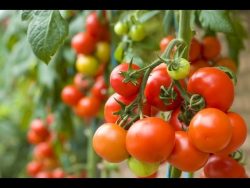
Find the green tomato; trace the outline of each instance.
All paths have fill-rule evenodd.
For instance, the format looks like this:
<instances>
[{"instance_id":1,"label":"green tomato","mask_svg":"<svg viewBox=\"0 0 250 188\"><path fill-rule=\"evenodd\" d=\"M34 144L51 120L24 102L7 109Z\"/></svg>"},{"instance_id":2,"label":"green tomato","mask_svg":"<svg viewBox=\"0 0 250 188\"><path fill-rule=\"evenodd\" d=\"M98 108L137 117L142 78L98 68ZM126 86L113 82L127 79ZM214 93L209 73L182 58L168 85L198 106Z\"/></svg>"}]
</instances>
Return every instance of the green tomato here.
<instances>
[{"instance_id":1,"label":"green tomato","mask_svg":"<svg viewBox=\"0 0 250 188\"><path fill-rule=\"evenodd\" d=\"M131 171L137 176L140 177L146 177L151 175L155 173L158 169L160 165L160 163L149 163L142 161L140 161L132 157L128 159L128 166Z\"/></svg>"},{"instance_id":2,"label":"green tomato","mask_svg":"<svg viewBox=\"0 0 250 188\"><path fill-rule=\"evenodd\" d=\"M146 37L146 32L143 24L138 24L136 25L132 25L131 29L130 27L129 35L132 40L138 42L142 40Z\"/></svg>"},{"instance_id":3,"label":"green tomato","mask_svg":"<svg viewBox=\"0 0 250 188\"><path fill-rule=\"evenodd\" d=\"M85 75L89 76L93 76L97 73L98 69L98 66L99 64L97 60L94 56L80 55L77 57L76 66L77 71Z\"/></svg>"},{"instance_id":4,"label":"green tomato","mask_svg":"<svg viewBox=\"0 0 250 188\"><path fill-rule=\"evenodd\" d=\"M116 34L122 36L120 35L124 35L127 34L128 30L128 25L124 22L119 21L119 22L116 23L114 27L114 30Z\"/></svg>"},{"instance_id":5,"label":"green tomato","mask_svg":"<svg viewBox=\"0 0 250 188\"><path fill-rule=\"evenodd\" d=\"M124 54L123 43L122 42L118 44L117 49L116 47L114 54L114 58L117 60L115 61L121 62L123 59Z\"/></svg>"},{"instance_id":6,"label":"green tomato","mask_svg":"<svg viewBox=\"0 0 250 188\"><path fill-rule=\"evenodd\" d=\"M172 79L177 80L183 79L188 76L188 75L190 71L190 62L183 58L181 58L177 60L179 62L174 62L174 65L172 65L168 66L167 71L169 75Z\"/></svg>"}]
</instances>

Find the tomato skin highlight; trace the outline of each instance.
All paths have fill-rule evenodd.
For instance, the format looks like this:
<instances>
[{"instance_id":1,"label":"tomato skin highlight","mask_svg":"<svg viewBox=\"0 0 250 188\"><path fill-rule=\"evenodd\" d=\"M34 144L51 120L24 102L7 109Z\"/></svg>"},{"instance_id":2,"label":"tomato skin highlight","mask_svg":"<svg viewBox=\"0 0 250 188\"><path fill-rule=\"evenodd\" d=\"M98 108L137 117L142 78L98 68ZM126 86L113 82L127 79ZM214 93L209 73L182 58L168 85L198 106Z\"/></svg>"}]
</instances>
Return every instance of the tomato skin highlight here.
<instances>
[{"instance_id":1,"label":"tomato skin highlight","mask_svg":"<svg viewBox=\"0 0 250 188\"><path fill-rule=\"evenodd\" d=\"M83 94L73 85L68 85L64 87L61 93L61 98L64 103L70 106L75 106L78 102L83 96Z\"/></svg>"},{"instance_id":2,"label":"tomato skin highlight","mask_svg":"<svg viewBox=\"0 0 250 188\"><path fill-rule=\"evenodd\" d=\"M150 163L154 163L161 162L167 158L171 153L174 146L175 141L175 137L174 130L168 122L166 122L160 118L154 117L148 117L143 119L136 121L129 129L127 133L126 140L126 147L130 155L138 160Z\"/></svg>"},{"instance_id":3,"label":"tomato skin highlight","mask_svg":"<svg viewBox=\"0 0 250 188\"><path fill-rule=\"evenodd\" d=\"M93 137L92 144L94 149L96 153L104 159L108 161L113 163L117 163L121 162L129 157L129 155L126 149L125 141L126 137L127 131L123 129L123 128L116 124L110 123L105 123L99 127L96 131Z\"/></svg>"},{"instance_id":4,"label":"tomato skin highlight","mask_svg":"<svg viewBox=\"0 0 250 188\"><path fill-rule=\"evenodd\" d=\"M181 131L176 131L175 134L175 145L173 150L168 158L168 162L172 165L179 169L183 171L189 172L193 172L198 170L203 167L206 163L209 157L209 154L207 153L202 152L197 149L193 145L189 140L187 132ZM189 159L188 161L187 163L187 159Z\"/></svg>"},{"instance_id":5,"label":"tomato skin highlight","mask_svg":"<svg viewBox=\"0 0 250 188\"><path fill-rule=\"evenodd\" d=\"M189 126L188 131L188 135L190 140L195 147L201 151L209 153L216 153L226 148L230 141L232 137L233 128L227 115L223 112L215 108L205 108L197 113L192 119Z\"/></svg>"},{"instance_id":6,"label":"tomato skin highlight","mask_svg":"<svg viewBox=\"0 0 250 188\"><path fill-rule=\"evenodd\" d=\"M230 108L233 102L234 98L234 86L228 75L222 71L217 69L218 68L210 67L204 67L206 68L201 68L196 71L190 78L187 85L187 91L193 94L199 94L203 96L205 100L206 104L206 107L217 108L225 112Z\"/></svg>"}]
</instances>

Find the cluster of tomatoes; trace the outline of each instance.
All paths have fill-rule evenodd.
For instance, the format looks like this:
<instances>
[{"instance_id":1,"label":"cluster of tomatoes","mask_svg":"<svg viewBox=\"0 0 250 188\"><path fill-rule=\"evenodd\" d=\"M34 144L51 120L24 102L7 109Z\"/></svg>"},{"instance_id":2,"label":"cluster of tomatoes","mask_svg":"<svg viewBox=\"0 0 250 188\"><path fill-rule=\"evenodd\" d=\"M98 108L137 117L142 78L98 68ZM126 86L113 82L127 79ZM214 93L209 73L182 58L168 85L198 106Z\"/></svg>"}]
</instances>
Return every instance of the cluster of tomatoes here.
<instances>
[{"instance_id":1,"label":"cluster of tomatoes","mask_svg":"<svg viewBox=\"0 0 250 188\"><path fill-rule=\"evenodd\" d=\"M147 67L141 68L131 62L130 63L124 62L114 68L110 75L110 84L115 93L109 97L104 107L104 115L106 122L98 128L93 137L93 147L97 154L109 162L117 163L127 160L128 166L133 173L139 177L148 177L154 175L162 163L167 162L179 170L187 172L194 172L202 168L204 169L204 177L213 178L221 177L226 178L238 178L247 177L244 167L236 160L231 155L237 151L244 142L247 135L247 127L245 122L240 115L230 110L232 104L234 99L234 83L228 74L219 68L215 67L207 66L195 68L191 74L193 64L197 64L197 61L215 61L220 54L220 44L217 38L212 36L205 36L201 44L194 37L192 40L188 60L181 58L174 59L172 64L164 63L160 63L151 70ZM172 38L166 37L160 43L161 51L165 50ZM162 118L159 112L166 112L167 110L171 112L169 119ZM219 59L216 64L228 67L228 62ZM147 80L143 79L150 71Z\"/></svg>"},{"instance_id":2,"label":"cluster of tomatoes","mask_svg":"<svg viewBox=\"0 0 250 188\"><path fill-rule=\"evenodd\" d=\"M107 20L104 20L103 24L97 16L97 12L93 12L89 14L86 20L86 31L78 33L72 38L71 45L73 49L77 55L76 66L77 73L74 78L74 84L71 84L64 87L61 94L61 97L64 103L72 107L77 115L82 118L91 118L97 115L101 106L102 102L106 100L107 96L107 90L108 88L105 82L103 73L108 62L110 58L110 54L109 33Z\"/></svg>"},{"instance_id":3,"label":"cluster of tomatoes","mask_svg":"<svg viewBox=\"0 0 250 188\"><path fill-rule=\"evenodd\" d=\"M53 115L49 114L51 115L48 115L45 121L39 118L32 120L27 136L29 143L34 145L33 154L33 159L27 165L27 173L30 177L37 178L57 178L76 177L74 176L66 173L61 166L57 156L56 155L53 146L53 142L56 136L53 131L51 131L50 127L53 122ZM62 137L61 139L62 143L64 141ZM82 177L86 177L85 173Z\"/></svg>"}]
</instances>

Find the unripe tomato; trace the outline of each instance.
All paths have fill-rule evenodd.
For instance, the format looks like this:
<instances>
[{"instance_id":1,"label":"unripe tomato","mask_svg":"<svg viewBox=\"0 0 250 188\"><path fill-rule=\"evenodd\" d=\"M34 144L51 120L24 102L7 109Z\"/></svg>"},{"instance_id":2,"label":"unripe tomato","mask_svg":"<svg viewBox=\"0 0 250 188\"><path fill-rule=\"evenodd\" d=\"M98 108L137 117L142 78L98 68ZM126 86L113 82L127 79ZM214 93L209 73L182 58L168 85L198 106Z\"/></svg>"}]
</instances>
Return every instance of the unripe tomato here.
<instances>
[{"instance_id":1,"label":"unripe tomato","mask_svg":"<svg viewBox=\"0 0 250 188\"><path fill-rule=\"evenodd\" d=\"M117 163L121 162L129 157L129 155L126 148L125 141L127 131L118 125L116 124L110 123L106 123L102 125L101 125L96 131L93 137L93 147L95 151L99 156L108 161L113 163Z\"/></svg>"},{"instance_id":2,"label":"unripe tomato","mask_svg":"<svg viewBox=\"0 0 250 188\"><path fill-rule=\"evenodd\" d=\"M193 145L201 151L209 153L216 153L222 150L227 147L228 143L229 144L232 137L233 128L227 115L223 112L215 108L205 108L197 113L192 119L189 126L188 133L189 138Z\"/></svg>"},{"instance_id":3,"label":"unripe tomato","mask_svg":"<svg viewBox=\"0 0 250 188\"><path fill-rule=\"evenodd\" d=\"M149 163L142 161L140 161L132 157L130 157L127 162L128 164L129 169L137 176L142 177L146 177L151 175L157 172L158 169L160 165L160 163Z\"/></svg>"},{"instance_id":4,"label":"unripe tomato","mask_svg":"<svg viewBox=\"0 0 250 188\"><path fill-rule=\"evenodd\" d=\"M195 61L190 65L190 69L188 77L190 77L199 69L205 67L210 67L210 64L208 63L209 62L203 59L199 59Z\"/></svg>"},{"instance_id":5,"label":"unripe tomato","mask_svg":"<svg viewBox=\"0 0 250 188\"><path fill-rule=\"evenodd\" d=\"M119 21L119 22L116 23L114 27L114 31L116 34L122 36L120 35L124 35L127 34L128 30L128 25L124 22Z\"/></svg>"},{"instance_id":6,"label":"unripe tomato","mask_svg":"<svg viewBox=\"0 0 250 188\"><path fill-rule=\"evenodd\" d=\"M138 42L142 40L146 37L146 32L143 24L135 24L137 25L132 25L129 32L129 35L132 40Z\"/></svg>"},{"instance_id":7,"label":"unripe tomato","mask_svg":"<svg viewBox=\"0 0 250 188\"><path fill-rule=\"evenodd\" d=\"M236 63L234 62L235 61L229 58L222 58L218 60L215 65L218 66L223 66L228 68L234 72L235 74L237 71Z\"/></svg>"},{"instance_id":8,"label":"unripe tomato","mask_svg":"<svg viewBox=\"0 0 250 188\"><path fill-rule=\"evenodd\" d=\"M75 87L77 86L72 85L68 85L64 87L61 93L61 98L64 103L70 106L75 106L78 102L83 96L83 94Z\"/></svg>"},{"instance_id":9,"label":"unripe tomato","mask_svg":"<svg viewBox=\"0 0 250 188\"><path fill-rule=\"evenodd\" d=\"M194 38L192 38L189 52L189 59L188 57L189 61L190 61L192 62L198 59L200 55L201 51L201 46L198 40Z\"/></svg>"},{"instance_id":10,"label":"unripe tomato","mask_svg":"<svg viewBox=\"0 0 250 188\"><path fill-rule=\"evenodd\" d=\"M34 153L33 153L35 158L38 159L50 158L54 157L54 153L53 148L51 144L52 143L46 142L42 142L44 143L39 143L34 149Z\"/></svg>"},{"instance_id":11,"label":"unripe tomato","mask_svg":"<svg viewBox=\"0 0 250 188\"><path fill-rule=\"evenodd\" d=\"M175 37L171 35L168 35L168 36L162 39L160 43L160 51L163 52L164 52L164 51L167 47L171 40L175 39Z\"/></svg>"},{"instance_id":12,"label":"unripe tomato","mask_svg":"<svg viewBox=\"0 0 250 188\"><path fill-rule=\"evenodd\" d=\"M43 164L41 162L37 161L32 161L28 163L26 169L28 175L32 177L33 177L41 171L43 167Z\"/></svg>"},{"instance_id":13,"label":"unripe tomato","mask_svg":"<svg viewBox=\"0 0 250 188\"><path fill-rule=\"evenodd\" d=\"M116 61L121 62L123 59L124 51L123 44L121 41L116 48L114 53L114 57Z\"/></svg>"},{"instance_id":14,"label":"unripe tomato","mask_svg":"<svg viewBox=\"0 0 250 188\"><path fill-rule=\"evenodd\" d=\"M129 154L138 160L151 163L156 163L161 162L167 158L171 153L174 146L175 141L175 137L174 130L171 125L160 118L154 117L149 117L147 118L141 119L135 122L129 129L127 133L126 140L126 146Z\"/></svg>"},{"instance_id":15,"label":"unripe tomato","mask_svg":"<svg viewBox=\"0 0 250 188\"><path fill-rule=\"evenodd\" d=\"M100 77L97 77L95 82L92 88L91 89L91 94L98 99L102 101L106 99L107 98L108 86L106 84L103 76L98 76Z\"/></svg>"},{"instance_id":16,"label":"unripe tomato","mask_svg":"<svg viewBox=\"0 0 250 188\"><path fill-rule=\"evenodd\" d=\"M98 62L96 58L92 56L78 55L76 63L76 67L77 71L85 75L90 76L94 76L97 72L99 63Z\"/></svg>"},{"instance_id":17,"label":"unripe tomato","mask_svg":"<svg viewBox=\"0 0 250 188\"><path fill-rule=\"evenodd\" d=\"M174 148L172 152L168 158L168 162L175 167L183 171L189 172L193 172L198 170L203 167L206 163L209 157L209 155L210 154L199 151L190 141L186 132L182 131L179 131L175 132L175 144ZM187 158L189 159L187 163Z\"/></svg>"},{"instance_id":18,"label":"unripe tomato","mask_svg":"<svg viewBox=\"0 0 250 188\"><path fill-rule=\"evenodd\" d=\"M77 34L72 38L71 45L74 50L77 54L83 54L87 55L93 53L95 49L96 45L96 42L94 38L88 33L85 33L81 32Z\"/></svg>"},{"instance_id":19,"label":"unripe tomato","mask_svg":"<svg viewBox=\"0 0 250 188\"><path fill-rule=\"evenodd\" d=\"M207 36L203 38L202 45L202 54L205 59L210 60L214 59L216 57L220 54L221 48L220 42L216 37L212 36Z\"/></svg>"},{"instance_id":20,"label":"unripe tomato","mask_svg":"<svg viewBox=\"0 0 250 188\"><path fill-rule=\"evenodd\" d=\"M105 42L98 42L97 45L96 51L96 55L99 61L103 63L107 63L109 61L110 57L110 47L109 43Z\"/></svg>"},{"instance_id":21,"label":"unripe tomato","mask_svg":"<svg viewBox=\"0 0 250 188\"><path fill-rule=\"evenodd\" d=\"M175 80L179 80L183 79L188 76L190 69L190 64L186 59L182 58L181 57L178 61L178 68L170 70L170 66L169 65L167 71L170 77Z\"/></svg>"},{"instance_id":22,"label":"unripe tomato","mask_svg":"<svg viewBox=\"0 0 250 188\"><path fill-rule=\"evenodd\" d=\"M78 103L76 107L76 114L81 117L91 117L95 116L98 112L99 111L100 103L99 99L95 98L97 97L89 96L91 97L88 96L84 97L78 102Z\"/></svg>"}]
</instances>

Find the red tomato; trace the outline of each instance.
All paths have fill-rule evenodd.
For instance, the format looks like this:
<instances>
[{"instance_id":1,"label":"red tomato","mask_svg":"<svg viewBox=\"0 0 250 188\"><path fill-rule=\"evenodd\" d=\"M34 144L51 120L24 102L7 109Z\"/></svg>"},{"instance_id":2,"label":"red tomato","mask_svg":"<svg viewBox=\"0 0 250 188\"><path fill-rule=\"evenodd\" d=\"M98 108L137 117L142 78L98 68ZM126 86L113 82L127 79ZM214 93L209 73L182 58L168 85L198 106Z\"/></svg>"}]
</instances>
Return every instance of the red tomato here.
<instances>
[{"instance_id":1,"label":"red tomato","mask_svg":"<svg viewBox=\"0 0 250 188\"><path fill-rule=\"evenodd\" d=\"M169 87L171 84L172 80L168 74L167 71L167 67L165 64L161 64L152 71L147 81L147 82L144 93L147 101L149 104L155 107L159 110L163 111L167 111L172 110L176 108L180 105L182 99L178 90L175 86L174 89L174 90L177 94L177 96L175 100L171 100L171 99L166 102L171 103L169 104L164 103L164 101L160 99L159 94L160 96L161 86Z\"/></svg>"},{"instance_id":2,"label":"red tomato","mask_svg":"<svg viewBox=\"0 0 250 188\"><path fill-rule=\"evenodd\" d=\"M174 146L175 141L175 137L174 130L170 124L159 118L155 117L149 117L137 121L130 127L127 133L126 140L126 146L128 151L130 155L137 159L145 162L152 163L160 162L167 158L171 153Z\"/></svg>"},{"instance_id":3,"label":"red tomato","mask_svg":"<svg viewBox=\"0 0 250 188\"><path fill-rule=\"evenodd\" d=\"M128 97L137 94L140 88L141 80L141 78L135 79L137 83L135 84L134 84L131 82L124 82L125 77L120 73L128 71L129 65L128 63L122 63L113 69L110 76L110 84L114 90L114 91L123 96ZM134 64L132 64L131 68L132 70L136 70L140 69L140 67Z\"/></svg>"},{"instance_id":4,"label":"red tomato","mask_svg":"<svg viewBox=\"0 0 250 188\"><path fill-rule=\"evenodd\" d=\"M231 106L233 102L234 98L234 86L228 75L222 71L217 69L218 68L211 67L207 67L205 68L201 68L194 73L190 78L188 82L187 87L188 92L195 94L199 94L203 96L205 100L206 104L206 108L207 107L217 108L223 111L227 111Z\"/></svg>"},{"instance_id":5,"label":"red tomato","mask_svg":"<svg viewBox=\"0 0 250 188\"><path fill-rule=\"evenodd\" d=\"M197 149L193 145L189 140L187 132L182 131L178 131L176 132L175 133L175 145L173 150L168 159L168 161L170 164L183 171L192 172L196 171L203 167L206 163L210 154L202 152ZM188 158L188 163L187 161Z\"/></svg>"},{"instance_id":6,"label":"red tomato","mask_svg":"<svg viewBox=\"0 0 250 188\"><path fill-rule=\"evenodd\" d=\"M37 118L38 119L35 119L31 122L30 127L31 130L36 133L36 135L40 137L42 141L43 140L46 140L49 136L50 134L48 129L45 125L45 124L41 119Z\"/></svg>"},{"instance_id":7,"label":"red tomato","mask_svg":"<svg viewBox=\"0 0 250 188\"><path fill-rule=\"evenodd\" d=\"M206 177L211 178L244 178L246 177L246 173L244 167L242 166L236 161L230 157L228 156L222 156L212 155L209 159L207 163L204 168L204 172Z\"/></svg>"},{"instance_id":8,"label":"red tomato","mask_svg":"<svg viewBox=\"0 0 250 188\"><path fill-rule=\"evenodd\" d=\"M109 123L105 123L97 129L93 137L93 147L97 154L107 161L114 163L118 163L128 158L130 156L129 155L126 149L125 140L127 132L127 131L118 125L117 124Z\"/></svg>"},{"instance_id":9,"label":"red tomato","mask_svg":"<svg viewBox=\"0 0 250 188\"><path fill-rule=\"evenodd\" d=\"M97 77L95 82L91 90L91 94L95 97L102 101L106 99L107 97L108 88L107 84L106 84L103 76L98 76L100 77Z\"/></svg>"},{"instance_id":10,"label":"red tomato","mask_svg":"<svg viewBox=\"0 0 250 188\"><path fill-rule=\"evenodd\" d=\"M87 95L86 97L82 98L79 102L76 107L76 114L81 117L92 117L96 115L98 113L100 105L100 101L96 98L92 96L88 97Z\"/></svg>"},{"instance_id":11,"label":"red tomato","mask_svg":"<svg viewBox=\"0 0 250 188\"><path fill-rule=\"evenodd\" d=\"M237 150L245 141L247 137L247 127L246 123L242 117L238 114L233 112L230 112L227 114L231 123L233 130L231 141L229 143L226 148L225 148L217 154L222 155L227 155Z\"/></svg>"},{"instance_id":12,"label":"red tomato","mask_svg":"<svg viewBox=\"0 0 250 188\"><path fill-rule=\"evenodd\" d=\"M52 171L52 178L64 178L65 176L65 172L60 168L58 168Z\"/></svg>"},{"instance_id":13,"label":"red tomato","mask_svg":"<svg viewBox=\"0 0 250 188\"><path fill-rule=\"evenodd\" d=\"M43 140L38 134L37 134L33 131L31 130L29 130L27 135L27 139L30 144L37 144L44 141Z\"/></svg>"},{"instance_id":14,"label":"red tomato","mask_svg":"<svg viewBox=\"0 0 250 188\"><path fill-rule=\"evenodd\" d=\"M189 79L198 69L205 67L210 67L210 63L209 65L208 61L201 59L199 59L195 61L190 65L189 77L188 75Z\"/></svg>"},{"instance_id":15,"label":"red tomato","mask_svg":"<svg viewBox=\"0 0 250 188\"><path fill-rule=\"evenodd\" d=\"M95 51L96 43L95 39L88 33L87 32L85 33L81 32L77 34L72 38L71 45L71 47L74 49L75 53L80 54L88 55L93 53Z\"/></svg>"},{"instance_id":16,"label":"red tomato","mask_svg":"<svg viewBox=\"0 0 250 188\"><path fill-rule=\"evenodd\" d=\"M126 105L128 105L134 100L136 96L131 96L133 97L126 98L116 93L112 94L114 95L111 95L105 104L104 109L104 117L106 121L106 122L111 123L115 123L119 118L119 116L112 113L117 112L122 109L121 108L120 104L119 103L118 104L116 100L120 101Z\"/></svg>"},{"instance_id":17,"label":"red tomato","mask_svg":"<svg viewBox=\"0 0 250 188\"><path fill-rule=\"evenodd\" d=\"M220 53L221 49L220 41L215 37L213 36L207 36L203 38L202 45L202 53L203 57L209 60L216 58Z\"/></svg>"},{"instance_id":18,"label":"red tomato","mask_svg":"<svg viewBox=\"0 0 250 188\"><path fill-rule=\"evenodd\" d=\"M34 149L34 153L33 153L35 158L38 159L50 158L54 157L54 153L53 148L51 144L52 143L46 142L42 142L44 143L39 143Z\"/></svg>"},{"instance_id":19,"label":"red tomato","mask_svg":"<svg viewBox=\"0 0 250 188\"><path fill-rule=\"evenodd\" d=\"M181 112L180 108L178 108L173 111L169 120L170 125L176 130L174 131L182 131L184 127L185 129L186 125L178 119L178 117Z\"/></svg>"},{"instance_id":20,"label":"red tomato","mask_svg":"<svg viewBox=\"0 0 250 188\"><path fill-rule=\"evenodd\" d=\"M39 172L35 177L36 178L52 178L51 172L45 171L41 171L43 172Z\"/></svg>"},{"instance_id":21,"label":"red tomato","mask_svg":"<svg viewBox=\"0 0 250 188\"><path fill-rule=\"evenodd\" d=\"M32 177L33 177L41 171L43 167L43 164L41 162L37 161L32 161L28 163L26 168L27 172L28 175Z\"/></svg>"},{"instance_id":22,"label":"red tomato","mask_svg":"<svg viewBox=\"0 0 250 188\"><path fill-rule=\"evenodd\" d=\"M170 42L171 40L175 39L175 37L171 35L168 35L168 36L162 39L160 43L160 51L163 52L164 52L164 51Z\"/></svg>"},{"instance_id":23,"label":"red tomato","mask_svg":"<svg viewBox=\"0 0 250 188\"><path fill-rule=\"evenodd\" d=\"M215 108L205 108L197 113L192 119L189 126L188 133L189 138L194 145L196 147L201 151L209 153L215 153L220 151L224 149L229 143L232 137L233 128L227 115L223 112Z\"/></svg>"},{"instance_id":24,"label":"red tomato","mask_svg":"<svg viewBox=\"0 0 250 188\"><path fill-rule=\"evenodd\" d=\"M87 91L90 87L92 83L92 80L86 76L85 76L81 73L77 73L74 77L74 84L78 90L83 92L83 93L87 92Z\"/></svg>"},{"instance_id":25,"label":"red tomato","mask_svg":"<svg viewBox=\"0 0 250 188\"><path fill-rule=\"evenodd\" d=\"M192 62L198 59L200 55L201 51L201 46L198 40L194 38L192 38L189 52L189 61Z\"/></svg>"},{"instance_id":26,"label":"red tomato","mask_svg":"<svg viewBox=\"0 0 250 188\"><path fill-rule=\"evenodd\" d=\"M62 101L66 104L71 106L75 106L83 96L83 94L75 87L77 86L71 85L67 85L69 86L65 86L62 91L61 94Z\"/></svg>"},{"instance_id":27,"label":"red tomato","mask_svg":"<svg viewBox=\"0 0 250 188\"><path fill-rule=\"evenodd\" d=\"M55 118L53 114L51 113L52 114L48 114L47 118L46 116L46 121L47 125L51 125L54 121Z\"/></svg>"}]
</instances>

